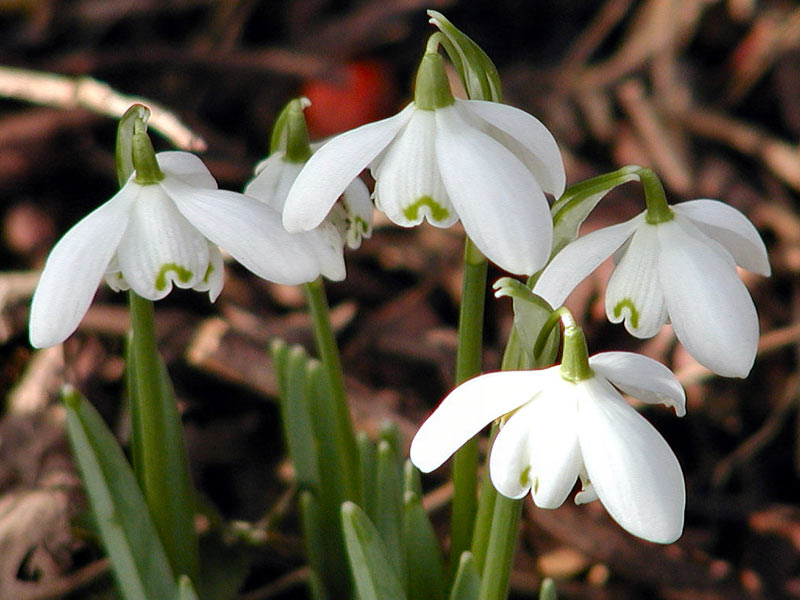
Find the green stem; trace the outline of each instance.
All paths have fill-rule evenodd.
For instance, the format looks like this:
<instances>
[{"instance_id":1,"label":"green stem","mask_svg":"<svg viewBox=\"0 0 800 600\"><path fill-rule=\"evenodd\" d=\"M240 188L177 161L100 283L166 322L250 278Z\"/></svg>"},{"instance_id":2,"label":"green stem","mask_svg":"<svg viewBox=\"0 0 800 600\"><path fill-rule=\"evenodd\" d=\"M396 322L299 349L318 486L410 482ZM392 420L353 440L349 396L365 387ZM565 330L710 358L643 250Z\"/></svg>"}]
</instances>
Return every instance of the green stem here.
<instances>
[{"instance_id":1,"label":"green stem","mask_svg":"<svg viewBox=\"0 0 800 600\"><path fill-rule=\"evenodd\" d=\"M490 536L481 581L479 600L505 600L508 594L509 582L518 533L521 514L522 500L513 500L498 494L496 498Z\"/></svg>"},{"instance_id":2,"label":"green stem","mask_svg":"<svg viewBox=\"0 0 800 600\"><path fill-rule=\"evenodd\" d=\"M157 350L155 332L153 303L130 291L129 298L132 332L129 371L134 467L154 523L161 539L175 575L185 574L196 581L199 573L198 543L194 525L194 500L179 415L165 369Z\"/></svg>"},{"instance_id":3,"label":"green stem","mask_svg":"<svg viewBox=\"0 0 800 600\"><path fill-rule=\"evenodd\" d=\"M329 379L335 419L336 442L343 457L342 463L346 471L344 478L347 484L345 495L347 500L360 501L359 458L355 435L347 401L341 364L338 348L331 324L329 307L322 279L319 278L303 286L312 316L315 339L320 358Z\"/></svg>"},{"instance_id":4,"label":"green stem","mask_svg":"<svg viewBox=\"0 0 800 600\"><path fill-rule=\"evenodd\" d=\"M456 383L458 384L478 374L481 369L484 310L487 273L487 260L467 237L465 245L464 271L458 333L458 343L456 361ZM470 548L476 513L477 468L478 460L477 439L473 438L455 453L452 469L452 476L454 489L451 518L451 572L455 571L462 552Z\"/></svg>"}]
</instances>

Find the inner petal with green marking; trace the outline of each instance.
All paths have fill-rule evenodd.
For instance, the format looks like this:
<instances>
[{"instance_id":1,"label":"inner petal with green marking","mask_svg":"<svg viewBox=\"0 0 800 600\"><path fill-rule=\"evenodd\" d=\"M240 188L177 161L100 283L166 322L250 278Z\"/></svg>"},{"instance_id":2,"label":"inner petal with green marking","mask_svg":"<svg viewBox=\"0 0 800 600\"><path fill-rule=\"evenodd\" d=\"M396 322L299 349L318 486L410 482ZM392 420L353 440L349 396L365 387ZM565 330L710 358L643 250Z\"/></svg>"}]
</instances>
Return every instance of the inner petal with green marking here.
<instances>
[{"instance_id":1,"label":"inner petal with green marking","mask_svg":"<svg viewBox=\"0 0 800 600\"><path fill-rule=\"evenodd\" d=\"M427 214L428 218L433 222L442 222L446 220L450 217L450 211L446 208L438 203L431 196L424 196L417 199L415 202L404 208L403 213L406 218L411 221L416 221L420 219L419 212L423 210L423 214Z\"/></svg>"},{"instance_id":2,"label":"inner petal with green marking","mask_svg":"<svg viewBox=\"0 0 800 600\"><path fill-rule=\"evenodd\" d=\"M160 291L166 290L168 273L174 272L177 280L183 283L189 282L193 276L193 272L180 265L173 263L167 263L162 265L155 279L155 288ZM211 270L207 270L206 277L210 274Z\"/></svg>"},{"instance_id":3,"label":"inner petal with green marking","mask_svg":"<svg viewBox=\"0 0 800 600\"><path fill-rule=\"evenodd\" d=\"M631 325L634 329L638 329L639 325L639 312L633 302L630 298L624 298L615 305L613 311L614 317L618 319L623 316L623 311L627 309L628 314L627 317Z\"/></svg>"}]
</instances>

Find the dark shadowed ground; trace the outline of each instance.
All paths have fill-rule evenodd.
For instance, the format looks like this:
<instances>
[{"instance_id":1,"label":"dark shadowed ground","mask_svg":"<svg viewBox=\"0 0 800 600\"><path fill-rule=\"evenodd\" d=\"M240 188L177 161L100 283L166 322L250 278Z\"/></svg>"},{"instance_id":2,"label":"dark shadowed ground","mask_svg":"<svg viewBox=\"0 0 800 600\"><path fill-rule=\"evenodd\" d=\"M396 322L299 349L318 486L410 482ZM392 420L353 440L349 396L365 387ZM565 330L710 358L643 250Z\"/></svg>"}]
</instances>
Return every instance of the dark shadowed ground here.
<instances>
[{"instance_id":1,"label":"dark shadowed ground","mask_svg":"<svg viewBox=\"0 0 800 600\"><path fill-rule=\"evenodd\" d=\"M514 598L532 598L543 575L556 578L562 598L679 600L800 597L800 466L797 353L800 342L800 148L800 8L790 2L742 0L468 1L377 1L43 0L35 2L0 0L0 68L16 67L75 78L32 84L19 70L0 73L0 391L7 399L0 422L0 599L109 598L107 566L86 526L85 505L67 448L57 390L67 380L84 392L124 438L122 345L126 322L125 298L103 287L78 333L59 348L34 352L27 342L28 301L47 251L63 231L114 193L114 120L86 107L114 107L80 77L91 76L120 93L158 102L208 143L204 158L222 187L240 190L267 149L272 121L287 99L304 92L316 102L310 121L319 136L392 114L409 99L411 77L431 31L423 9L436 7L485 48L500 69L507 101L540 117L560 142L570 183L632 163L650 166L661 176L671 199L719 198L745 212L763 233L774 272L770 280L742 272L760 310L762 351L747 381L711 377L676 344L670 329L642 344L605 320L601 294L609 265L572 295L570 305L586 329L591 351L632 348L665 362L677 372L689 394L688 416L680 420L658 407L645 412L672 445L684 466L688 492L686 532L678 543L664 548L625 535L598 504L541 511L528 502L511 590ZM259 546L239 599L302 598L305 570L275 401L276 385L265 350L271 336L311 343L301 291L266 283L231 263L222 295L214 305L194 292L174 292L157 306L158 330L182 406L195 480L209 507L250 535ZM358 426L374 433L384 418L396 419L406 439L452 385L463 234L459 228L401 230L380 217L374 237L348 256L348 279L328 287ZM643 210L641 190L631 183L605 199L584 229L610 224ZM496 369L511 319L510 302L488 299L485 369ZM444 469L427 478L428 504L445 530L447 489ZM75 87L47 107L22 100ZM157 150L175 145L155 135ZM223 563L236 569L233 550ZM227 523L227 542L237 539ZM491 269L490 282L504 274Z\"/></svg>"}]
</instances>

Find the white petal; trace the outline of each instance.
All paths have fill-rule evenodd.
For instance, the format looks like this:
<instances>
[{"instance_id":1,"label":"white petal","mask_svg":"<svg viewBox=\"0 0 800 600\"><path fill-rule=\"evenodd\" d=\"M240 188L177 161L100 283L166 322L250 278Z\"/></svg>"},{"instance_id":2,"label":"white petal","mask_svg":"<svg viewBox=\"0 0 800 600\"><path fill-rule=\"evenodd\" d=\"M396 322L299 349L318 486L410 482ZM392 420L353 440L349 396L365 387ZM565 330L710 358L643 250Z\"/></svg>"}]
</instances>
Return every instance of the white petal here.
<instances>
[{"instance_id":1,"label":"white petal","mask_svg":"<svg viewBox=\"0 0 800 600\"><path fill-rule=\"evenodd\" d=\"M181 151L167 151L156 154L156 156L159 166L164 173L180 179L186 183L194 186L211 189L217 189L217 183L200 158L193 154Z\"/></svg>"},{"instance_id":2,"label":"white petal","mask_svg":"<svg viewBox=\"0 0 800 600\"><path fill-rule=\"evenodd\" d=\"M209 263L208 243L204 236L185 219L159 185L149 185L143 187L134 204L126 231L119 243L117 254L120 270L127 284L139 295L150 300L158 300L164 297L171 291L173 283L183 288L192 288L204 278Z\"/></svg>"},{"instance_id":3,"label":"white petal","mask_svg":"<svg viewBox=\"0 0 800 600\"><path fill-rule=\"evenodd\" d=\"M238 262L257 275L270 281L291 285L312 281L323 271L316 254L324 252L328 242L317 233L290 234L282 226L279 213L256 199L226 190L203 190L187 186L168 178L160 183L167 190L181 213L208 239L230 253Z\"/></svg>"},{"instance_id":4,"label":"white petal","mask_svg":"<svg viewBox=\"0 0 800 600\"><path fill-rule=\"evenodd\" d=\"M552 222L546 198L530 171L506 148L498 142L467 123L453 106L435 110L437 130L436 154L442 180L468 235L487 258L511 273L531 275L543 267L549 256L552 242Z\"/></svg>"},{"instance_id":5,"label":"white petal","mask_svg":"<svg viewBox=\"0 0 800 600\"><path fill-rule=\"evenodd\" d=\"M411 443L410 456L412 463L423 472L429 472L437 468L461 446L492 421L514 410L530 400L541 390L541 382L548 380L548 371L508 371L485 374L464 382L447 395L439 406L420 428Z\"/></svg>"},{"instance_id":6,"label":"white petal","mask_svg":"<svg viewBox=\"0 0 800 600\"><path fill-rule=\"evenodd\" d=\"M565 189L566 176L562 158L556 142L550 131L536 118L524 111L502 103L474 100L456 100L456 106L463 111L475 115L490 125L494 130L491 135L510 149L531 171L542 189L558 198Z\"/></svg>"},{"instance_id":7,"label":"white petal","mask_svg":"<svg viewBox=\"0 0 800 600\"><path fill-rule=\"evenodd\" d=\"M683 530L685 499L685 487L682 471L675 455L655 428L621 398L609 383L597 377L578 384L583 388L579 402L579 438L584 462L589 479L598 497L610 514L624 529L641 538L658 543L670 543L679 538Z\"/></svg>"},{"instance_id":8,"label":"white petal","mask_svg":"<svg viewBox=\"0 0 800 600\"><path fill-rule=\"evenodd\" d=\"M574 288L624 243L644 217L640 215L626 222L592 232L579 238L562 249L550 262L544 270L533 288L533 292L544 298L555 308L561 307Z\"/></svg>"},{"instance_id":9,"label":"white petal","mask_svg":"<svg viewBox=\"0 0 800 600\"><path fill-rule=\"evenodd\" d=\"M221 292L224 280L224 267L222 254L216 245L208 243L209 255L209 260L206 272L204 278L195 285L193 289L197 291L208 291L210 300L213 304Z\"/></svg>"},{"instance_id":10,"label":"white petal","mask_svg":"<svg viewBox=\"0 0 800 600\"><path fill-rule=\"evenodd\" d=\"M449 227L458 220L458 216L447 194L437 166L436 149L437 130L435 117L440 111L424 110L415 110L405 128L390 145L379 160L370 168L375 181L374 199L377 208L385 213L394 223L406 227L417 225L425 219L439 227Z\"/></svg>"},{"instance_id":11,"label":"white petal","mask_svg":"<svg viewBox=\"0 0 800 600\"><path fill-rule=\"evenodd\" d=\"M256 176L245 186L244 194L257 198L279 212L283 210L289 190L303 167L303 163L295 163L284 161L284 153L280 152L272 155L260 163L256 168Z\"/></svg>"},{"instance_id":12,"label":"white petal","mask_svg":"<svg viewBox=\"0 0 800 600\"><path fill-rule=\"evenodd\" d=\"M526 415L533 404L528 403L511 416L498 433L491 448L489 463L490 476L492 483L499 493L509 498L516 499L521 498L527 494L531 487L530 474L530 453L528 445L528 440L530 429L530 420Z\"/></svg>"},{"instance_id":13,"label":"white petal","mask_svg":"<svg viewBox=\"0 0 800 600\"><path fill-rule=\"evenodd\" d=\"M553 509L561 505L568 496L583 468L583 464L578 440L577 417L577 407L574 384L563 380L559 372L554 370L552 381L548 382L546 390L535 399L528 414L530 431L529 442L531 465L532 496L536 505L542 508Z\"/></svg>"},{"instance_id":14,"label":"white petal","mask_svg":"<svg viewBox=\"0 0 800 600\"><path fill-rule=\"evenodd\" d=\"M53 346L63 341L74 332L87 310L106 269L114 254L127 225L130 208L141 187L129 182L117 194L73 226L55 246L50 253L33 297L30 316L29 332L31 344L39 348Z\"/></svg>"},{"instance_id":15,"label":"white petal","mask_svg":"<svg viewBox=\"0 0 800 600\"><path fill-rule=\"evenodd\" d=\"M590 367L600 376L608 380L624 393L650 404L661 403L674 408L678 416L684 416L686 412L686 400L684 390L670 369L661 363L650 358L632 352L607 352L594 355L589 358Z\"/></svg>"},{"instance_id":16,"label":"white petal","mask_svg":"<svg viewBox=\"0 0 800 600\"><path fill-rule=\"evenodd\" d=\"M333 138L314 153L306 164L291 189L287 199L283 215L284 226L290 231L310 230L319 225L350 182L388 145L407 122L414 110L412 103L398 114L387 119L362 126Z\"/></svg>"},{"instance_id":17,"label":"white petal","mask_svg":"<svg viewBox=\"0 0 800 600\"><path fill-rule=\"evenodd\" d=\"M754 362L759 334L758 320L755 308L746 287L739 278L733 260L724 248L698 231L689 223L679 223L673 220L658 226L661 248L659 269L668 312L676 335L687 350L697 361L720 375L732 377L746 377Z\"/></svg>"},{"instance_id":18,"label":"white petal","mask_svg":"<svg viewBox=\"0 0 800 600\"><path fill-rule=\"evenodd\" d=\"M349 184L340 200L347 214L347 225L345 234L346 242L349 248L356 249L360 247L363 238L370 238L372 233L373 206L367 186L360 178L356 178Z\"/></svg>"},{"instance_id":19,"label":"white petal","mask_svg":"<svg viewBox=\"0 0 800 600\"><path fill-rule=\"evenodd\" d=\"M739 266L751 271L768 277L771 271L765 245L754 225L739 211L731 206L717 200L701 199L680 203L672 206L673 210L679 215L689 218L703 232L726 248L734 258Z\"/></svg>"},{"instance_id":20,"label":"white petal","mask_svg":"<svg viewBox=\"0 0 800 600\"><path fill-rule=\"evenodd\" d=\"M611 276L608 283L605 298L606 317L615 324L624 321L626 331L639 338L648 338L656 335L667 320L667 311L660 283L658 266L659 254L659 238L656 230L657 226L642 223L633 235Z\"/></svg>"}]
</instances>

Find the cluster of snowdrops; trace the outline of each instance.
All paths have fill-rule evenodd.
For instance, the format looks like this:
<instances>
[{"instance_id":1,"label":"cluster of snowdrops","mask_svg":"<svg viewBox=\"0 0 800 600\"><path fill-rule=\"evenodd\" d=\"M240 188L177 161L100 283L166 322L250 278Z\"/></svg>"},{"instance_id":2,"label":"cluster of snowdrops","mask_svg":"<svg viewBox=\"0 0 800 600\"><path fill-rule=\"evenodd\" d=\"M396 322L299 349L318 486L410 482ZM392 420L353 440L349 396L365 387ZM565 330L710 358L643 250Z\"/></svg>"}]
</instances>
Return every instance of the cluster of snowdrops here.
<instances>
[{"instance_id":1,"label":"cluster of snowdrops","mask_svg":"<svg viewBox=\"0 0 800 600\"><path fill-rule=\"evenodd\" d=\"M303 116L306 99L291 100L276 121L270 152L242 193L220 189L197 155L178 151L154 153L146 132L148 109L135 105L122 120L120 192L74 226L52 249L31 304L30 341L37 348L58 345L76 330L103 278L113 290L129 290L141 299L159 300L175 286L207 292L213 302L223 289L223 250L256 275L285 285L346 278L344 247L355 249L372 233L372 213L377 208L399 226L462 224L466 233L465 274L477 270L478 293L465 284L465 303L485 290L486 259L513 275L496 283L497 295L513 298L515 322L503 370L479 375L480 351L460 343L459 353L467 358L458 373L459 383L422 425L411 443L410 460L421 472L433 471L493 422L487 470L495 492L512 501L530 494L539 508L560 507L580 480L575 503L599 500L614 520L632 534L653 542L671 543L682 535L686 489L678 460L662 436L621 394L672 408L679 417L685 414L685 393L668 367L630 351L589 355L582 330L562 304L574 288L612 254L616 264L605 291L606 317L640 339L652 337L668 322L680 342L698 362L723 377L746 377L754 362L759 332L756 310L736 266L768 277L770 268L764 243L746 216L721 201L702 199L668 205L661 183L648 168L630 167L566 187L566 175L556 140L540 120L500 101L499 76L484 52L439 14L431 11L431 21L439 30L430 38L418 70L413 100L395 116L360 127L318 144L310 144ZM631 180L641 182L646 209L631 220L578 237L579 226L608 191ZM476 552L469 539L481 508L453 521L451 553ZM469 99L453 97L442 50L459 76ZM467 482L467 495L476 496L476 465L453 473ZM462 312L460 333L480 327L481 313ZM372 194L358 175L367 168L375 181ZM455 529L469 530L459 548ZM364 598L363 582L355 575L355 587Z\"/></svg>"}]
</instances>

